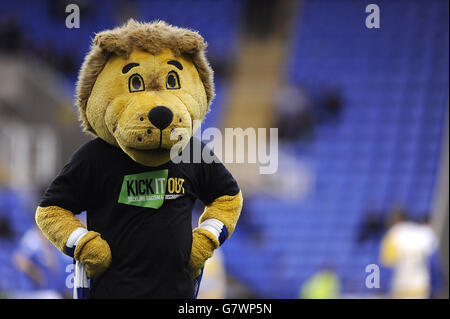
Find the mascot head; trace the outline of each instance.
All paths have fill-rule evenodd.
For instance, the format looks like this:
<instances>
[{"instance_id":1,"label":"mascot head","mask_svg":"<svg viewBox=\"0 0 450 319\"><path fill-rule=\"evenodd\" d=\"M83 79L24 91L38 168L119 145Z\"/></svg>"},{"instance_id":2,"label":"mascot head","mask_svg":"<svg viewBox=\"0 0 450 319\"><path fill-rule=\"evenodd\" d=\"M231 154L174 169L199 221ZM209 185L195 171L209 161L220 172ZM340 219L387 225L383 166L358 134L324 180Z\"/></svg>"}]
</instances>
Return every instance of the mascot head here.
<instances>
[{"instance_id":1,"label":"mascot head","mask_svg":"<svg viewBox=\"0 0 450 319\"><path fill-rule=\"evenodd\" d=\"M187 143L194 132L193 120L202 121L209 110L209 106L214 95L213 73L205 57L206 42L198 33L190 30L171 26L161 21L150 23L140 23L130 19L126 24L120 27L97 34L81 68L77 84L77 104L80 110L80 117L85 131L89 132L115 146L119 147L135 161L146 166L158 166L170 160L170 150L175 144L179 146Z\"/></svg>"}]
</instances>

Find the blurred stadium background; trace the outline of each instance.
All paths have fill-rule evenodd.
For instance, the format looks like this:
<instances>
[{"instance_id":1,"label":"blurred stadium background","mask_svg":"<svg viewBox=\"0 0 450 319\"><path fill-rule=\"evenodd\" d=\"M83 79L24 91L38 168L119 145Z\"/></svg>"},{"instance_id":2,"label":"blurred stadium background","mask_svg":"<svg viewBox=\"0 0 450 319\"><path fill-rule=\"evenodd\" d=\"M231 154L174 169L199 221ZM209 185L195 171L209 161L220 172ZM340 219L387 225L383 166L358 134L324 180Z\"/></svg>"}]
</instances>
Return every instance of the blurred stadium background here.
<instances>
[{"instance_id":1,"label":"blurred stadium background","mask_svg":"<svg viewBox=\"0 0 450 319\"><path fill-rule=\"evenodd\" d=\"M0 1L0 298L47 298L70 297L71 261L48 244L34 227L34 211L40 194L78 146L89 138L80 132L73 96L77 73L94 33L115 26L130 17L146 21L161 19L173 24L199 30L209 44L208 55L215 70L217 95L203 127L279 127L279 169L275 175L259 175L254 164L227 164L236 176L244 192L245 202L240 222L233 236L207 266L201 296L216 298L392 298L396 266L383 263L382 241L394 219L403 216L419 232L425 230L438 244L440 258L432 259L433 251L419 251L419 264L426 265L424 287L427 297L448 298L448 196L449 1L445 0L417 1L298 0L292 1L220 0L44 1ZM66 6L74 2L80 7L80 29L65 28ZM366 7L371 2L380 7L380 29L368 29L365 25ZM370 263L380 266L380 285L371 288L366 285ZM417 275L411 267L410 278Z\"/></svg>"}]
</instances>

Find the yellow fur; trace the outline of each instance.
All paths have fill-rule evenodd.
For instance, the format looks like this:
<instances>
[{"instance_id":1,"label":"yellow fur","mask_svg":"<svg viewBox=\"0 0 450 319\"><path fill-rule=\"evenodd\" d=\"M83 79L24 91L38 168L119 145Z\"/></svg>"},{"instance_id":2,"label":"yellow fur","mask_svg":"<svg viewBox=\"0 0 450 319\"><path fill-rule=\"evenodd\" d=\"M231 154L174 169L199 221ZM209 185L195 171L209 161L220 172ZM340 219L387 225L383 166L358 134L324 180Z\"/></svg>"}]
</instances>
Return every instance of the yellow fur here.
<instances>
[{"instance_id":1,"label":"yellow fur","mask_svg":"<svg viewBox=\"0 0 450 319\"><path fill-rule=\"evenodd\" d=\"M93 278L98 276L102 274L110 265L112 261L111 251L109 246L106 241L101 238L99 233L90 231L86 234L85 234L77 245L74 254L74 258L78 260L84 264L86 268L86 273L89 278Z\"/></svg>"},{"instance_id":2,"label":"yellow fur","mask_svg":"<svg viewBox=\"0 0 450 319\"><path fill-rule=\"evenodd\" d=\"M240 191L239 193L233 196L226 195L218 198L205 208L205 209L199 220L199 224L208 219L212 218L217 219L224 223L227 229L229 238L234 231L236 225L239 218L242 207L243 201L242 192Z\"/></svg>"},{"instance_id":3,"label":"yellow fur","mask_svg":"<svg viewBox=\"0 0 450 319\"><path fill-rule=\"evenodd\" d=\"M80 227L85 228L85 226L68 210L55 206L38 207L35 215L36 223L46 237L61 251L66 254L65 248L68 239L74 230ZM77 245L74 254L74 258L86 265L86 271L89 278L96 277L105 271L109 266L111 262L111 252L108 244L102 239L98 233L89 230L83 237Z\"/></svg>"},{"instance_id":4,"label":"yellow fur","mask_svg":"<svg viewBox=\"0 0 450 319\"><path fill-rule=\"evenodd\" d=\"M85 226L75 217L73 213L65 209L55 206L51 206L47 207L38 207L35 216L36 223L43 233L61 252L66 253L65 250L66 244L69 237L74 230L80 227L85 228Z\"/></svg>"},{"instance_id":5,"label":"yellow fur","mask_svg":"<svg viewBox=\"0 0 450 319\"><path fill-rule=\"evenodd\" d=\"M150 23L139 23L131 18L127 23L112 30L106 30L97 34L93 41L91 49L84 61L80 71L77 86L77 104L80 110L80 116L85 130L96 135L95 129L86 116L86 108L88 100L91 96L91 92L99 76L107 63L111 58L118 57L128 60L132 52L140 50L156 56L160 55L164 49L169 49L177 59L182 58L189 59L195 67L204 88L208 108L214 96L213 72L205 56L205 50L207 45L204 40L197 32L187 29L172 26L162 21L157 21Z\"/></svg>"},{"instance_id":6,"label":"yellow fur","mask_svg":"<svg viewBox=\"0 0 450 319\"><path fill-rule=\"evenodd\" d=\"M86 105L86 117L90 125L99 137L113 145L119 147L135 161L148 166L158 166L170 160L170 148L179 142L184 146L192 135L192 124L194 120L203 120L208 109L207 99L204 87L195 66L188 57L176 57L170 49L163 49L157 56L141 50L134 50L127 59L115 55L109 59L102 71L98 76ZM170 125L161 132L148 120L147 115L150 110L158 106L165 106L173 112L174 117ZM135 74L139 74L144 81L145 91L129 93L129 78ZM178 73L180 89L166 89L166 82L168 74L174 70ZM121 70L125 65L132 62L140 64L124 75ZM180 70L166 63L171 60L177 60L184 68ZM181 142L175 137L171 136L173 129L182 136ZM150 129L151 133L146 132Z\"/></svg>"},{"instance_id":7,"label":"yellow fur","mask_svg":"<svg viewBox=\"0 0 450 319\"><path fill-rule=\"evenodd\" d=\"M200 218L199 224L203 222L204 220L212 218L217 219L224 223L227 229L229 238L234 231L237 222L241 211L243 200L241 191L236 196L230 196L226 195L218 198L205 208L204 212ZM215 236L206 229L196 228L193 233L193 242L189 266L192 278L195 278L199 275L207 259L211 258L214 250L219 247L219 242Z\"/></svg>"},{"instance_id":8,"label":"yellow fur","mask_svg":"<svg viewBox=\"0 0 450 319\"><path fill-rule=\"evenodd\" d=\"M193 278L197 278L200 274L201 270L205 264L206 260L213 256L214 249L218 248L219 244L218 240L212 236L209 231L201 228L196 228L193 232L193 241L190 259L189 264L190 273Z\"/></svg>"}]
</instances>

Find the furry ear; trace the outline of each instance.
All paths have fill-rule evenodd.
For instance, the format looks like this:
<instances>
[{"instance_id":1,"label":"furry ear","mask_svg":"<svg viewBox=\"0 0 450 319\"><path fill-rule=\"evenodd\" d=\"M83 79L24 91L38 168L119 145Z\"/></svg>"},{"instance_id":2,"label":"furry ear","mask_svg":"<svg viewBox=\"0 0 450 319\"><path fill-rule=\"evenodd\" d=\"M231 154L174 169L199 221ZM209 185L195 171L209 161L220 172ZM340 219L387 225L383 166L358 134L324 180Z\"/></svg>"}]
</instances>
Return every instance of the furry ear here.
<instances>
[{"instance_id":1,"label":"furry ear","mask_svg":"<svg viewBox=\"0 0 450 319\"><path fill-rule=\"evenodd\" d=\"M120 39L120 36L112 32L102 32L97 34L93 41L93 44L99 47L102 51L106 51L110 53L115 53L121 56L128 56L129 50L125 42Z\"/></svg>"},{"instance_id":2,"label":"furry ear","mask_svg":"<svg viewBox=\"0 0 450 319\"><path fill-rule=\"evenodd\" d=\"M183 35L173 40L179 43L178 47L183 49L183 53L189 54L190 55L194 55L204 50L207 46L206 42L204 42L202 37L199 34L195 33L184 33Z\"/></svg>"}]
</instances>

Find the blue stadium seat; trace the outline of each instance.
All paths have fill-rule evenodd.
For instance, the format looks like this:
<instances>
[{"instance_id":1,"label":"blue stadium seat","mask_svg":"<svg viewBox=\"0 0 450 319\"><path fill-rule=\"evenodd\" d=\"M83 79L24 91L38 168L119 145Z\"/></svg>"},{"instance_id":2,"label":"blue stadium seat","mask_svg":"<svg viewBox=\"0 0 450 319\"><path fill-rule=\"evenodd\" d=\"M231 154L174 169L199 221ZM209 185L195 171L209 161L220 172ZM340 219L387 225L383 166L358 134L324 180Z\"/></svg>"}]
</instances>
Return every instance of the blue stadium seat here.
<instances>
[{"instance_id":1,"label":"blue stadium seat","mask_svg":"<svg viewBox=\"0 0 450 319\"><path fill-rule=\"evenodd\" d=\"M346 103L338 123L317 127L314 140L308 144L298 142L296 153L316 164L316 193L307 199L307 206L303 202L291 203L289 208L283 202L273 199L260 201L251 207L253 216L261 216L262 228L270 241L271 258L276 258L285 273L273 275L269 272L259 272L257 277L252 266L270 255L254 254L250 258L243 248L240 254L230 253L242 244L237 238L222 246L228 260L239 265L228 270L248 284L264 297L297 298L298 287L323 266L324 261L332 258L342 283L342 293L371 293L364 285L365 265L378 262L379 240L360 244L356 240L361 222L369 209L376 208L385 211L400 203L409 209L413 218L419 218L430 211L439 160L444 117L448 109L448 1L423 2L419 1L393 1L381 0L377 2L382 11L381 30L368 30L363 26L365 1L304 0L293 38L293 47L289 67L288 81L305 87L321 85L325 87L340 87ZM249 241L245 249L256 250ZM288 209L297 213L280 215Z\"/></svg>"}]
</instances>

